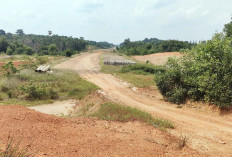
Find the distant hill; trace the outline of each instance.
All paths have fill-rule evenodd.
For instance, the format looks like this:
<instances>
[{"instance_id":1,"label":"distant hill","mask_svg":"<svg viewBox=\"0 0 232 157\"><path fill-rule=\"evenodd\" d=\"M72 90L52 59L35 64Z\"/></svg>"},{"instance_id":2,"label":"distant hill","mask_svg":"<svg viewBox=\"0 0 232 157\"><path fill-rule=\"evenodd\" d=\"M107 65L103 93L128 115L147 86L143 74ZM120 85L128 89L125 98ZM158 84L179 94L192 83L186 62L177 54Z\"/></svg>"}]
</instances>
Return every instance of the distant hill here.
<instances>
[{"instance_id":1,"label":"distant hill","mask_svg":"<svg viewBox=\"0 0 232 157\"><path fill-rule=\"evenodd\" d=\"M59 55L63 53L64 51L69 50L79 52L85 50L86 50L87 46L90 45L103 49L106 48L110 48L114 46L113 44L106 42L102 42L90 41L86 40L82 37L78 38L69 37L65 36L53 35L42 35L28 34L24 34L23 32L15 34L10 33L6 33L5 34L3 30L0 30L0 52L12 54L21 54L26 52L25 48L26 49L30 49L31 53L27 53L29 54L33 53L32 54L36 53L40 55ZM7 42L7 44L5 44L5 48L1 48L1 41Z\"/></svg>"}]
</instances>

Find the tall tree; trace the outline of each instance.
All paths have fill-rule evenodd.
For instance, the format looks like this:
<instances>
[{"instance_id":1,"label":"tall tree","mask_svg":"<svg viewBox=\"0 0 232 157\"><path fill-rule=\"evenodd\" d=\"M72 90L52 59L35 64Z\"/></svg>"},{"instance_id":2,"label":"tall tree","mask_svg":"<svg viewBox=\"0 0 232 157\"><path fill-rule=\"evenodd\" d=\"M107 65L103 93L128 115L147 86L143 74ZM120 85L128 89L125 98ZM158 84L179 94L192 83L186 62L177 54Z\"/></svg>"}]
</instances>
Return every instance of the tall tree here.
<instances>
[{"instance_id":1,"label":"tall tree","mask_svg":"<svg viewBox=\"0 0 232 157\"><path fill-rule=\"evenodd\" d=\"M9 45L9 44L6 39L5 37L0 37L0 54L2 52L6 52L7 48Z\"/></svg>"},{"instance_id":2,"label":"tall tree","mask_svg":"<svg viewBox=\"0 0 232 157\"><path fill-rule=\"evenodd\" d=\"M232 16L231 18L231 22L227 24L224 25L224 29L223 30L225 33L227 37L232 37Z\"/></svg>"},{"instance_id":3,"label":"tall tree","mask_svg":"<svg viewBox=\"0 0 232 157\"><path fill-rule=\"evenodd\" d=\"M48 32L49 37L50 36L52 35L52 31L50 29Z\"/></svg>"},{"instance_id":4,"label":"tall tree","mask_svg":"<svg viewBox=\"0 0 232 157\"><path fill-rule=\"evenodd\" d=\"M0 36L3 35L5 35L5 31L2 29L0 29Z\"/></svg>"},{"instance_id":5,"label":"tall tree","mask_svg":"<svg viewBox=\"0 0 232 157\"><path fill-rule=\"evenodd\" d=\"M16 32L17 35L22 36L24 35L24 33L23 29L17 29Z\"/></svg>"}]
</instances>

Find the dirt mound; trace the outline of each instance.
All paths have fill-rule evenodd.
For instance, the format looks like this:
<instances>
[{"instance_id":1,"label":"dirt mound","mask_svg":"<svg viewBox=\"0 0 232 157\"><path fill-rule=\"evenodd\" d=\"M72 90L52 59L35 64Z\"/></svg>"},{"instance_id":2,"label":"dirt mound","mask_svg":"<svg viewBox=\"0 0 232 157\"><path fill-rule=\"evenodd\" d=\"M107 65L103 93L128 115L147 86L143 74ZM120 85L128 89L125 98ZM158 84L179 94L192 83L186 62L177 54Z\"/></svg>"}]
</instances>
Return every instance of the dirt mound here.
<instances>
[{"instance_id":1,"label":"dirt mound","mask_svg":"<svg viewBox=\"0 0 232 157\"><path fill-rule=\"evenodd\" d=\"M14 137L14 141L19 141L22 147L27 146L31 152L39 151L36 156L62 156L66 157L71 156L200 156L197 152L186 147L182 149L179 148L179 140L162 131L138 122L133 122L125 123L101 121L100 120L83 118L75 119L67 119L61 118L51 115L42 114L26 108L18 106L0 106L0 113L1 117L0 122L0 137L1 145L6 144L8 136L10 135Z\"/></svg>"},{"instance_id":2,"label":"dirt mound","mask_svg":"<svg viewBox=\"0 0 232 157\"><path fill-rule=\"evenodd\" d=\"M132 57L139 61L144 62L149 61L154 64L157 65L163 65L167 61L169 57L179 57L184 56L179 52L166 52L162 53L158 53L149 55L141 56L134 56Z\"/></svg>"}]
</instances>

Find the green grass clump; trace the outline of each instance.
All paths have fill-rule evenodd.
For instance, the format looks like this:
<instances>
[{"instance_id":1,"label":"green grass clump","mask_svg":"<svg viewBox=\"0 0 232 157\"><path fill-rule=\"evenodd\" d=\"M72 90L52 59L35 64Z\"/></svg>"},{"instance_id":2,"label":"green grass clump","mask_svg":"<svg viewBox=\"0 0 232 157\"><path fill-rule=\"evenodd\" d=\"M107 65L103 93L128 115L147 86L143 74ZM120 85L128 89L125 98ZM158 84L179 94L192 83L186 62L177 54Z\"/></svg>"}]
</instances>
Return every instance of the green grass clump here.
<instances>
[{"instance_id":1,"label":"green grass clump","mask_svg":"<svg viewBox=\"0 0 232 157\"><path fill-rule=\"evenodd\" d=\"M145 112L138 110L138 109L126 106L124 106L112 103L104 103L106 104L102 104L99 110L90 116L96 117L103 120L113 121L126 122L133 121L137 121L144 122L150 125L152 125L159 128L174 128L174 126L172 123L172 122L158 118L155 118L153 117L149 114Z\"/></svg>"}]
</instances>

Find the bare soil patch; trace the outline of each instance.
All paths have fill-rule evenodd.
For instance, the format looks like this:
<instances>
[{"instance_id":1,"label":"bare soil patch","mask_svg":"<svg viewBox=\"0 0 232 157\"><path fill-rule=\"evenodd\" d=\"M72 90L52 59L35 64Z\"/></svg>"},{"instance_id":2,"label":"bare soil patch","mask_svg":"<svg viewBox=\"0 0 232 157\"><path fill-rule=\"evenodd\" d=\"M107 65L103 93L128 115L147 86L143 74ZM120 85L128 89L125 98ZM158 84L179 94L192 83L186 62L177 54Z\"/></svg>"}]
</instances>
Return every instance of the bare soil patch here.
<instances>
[{"instance_id":1,"label":"bare soil patch","mask_svg":"<svg viewBox=\"0 0 232 157\"><path fill-rule=\"evenodd\" d=\"M13 61L13 63L15 67L19 67L19 66L24 64L24 62L20 61ZM5 62L0 62L0 67L6 64Z\"/></svg>"},{"instance_id":2,"label":"bare soil patch","mask_svg":"<svg viewBox=\"0 0 232 157\"><path fill-rule=\"evenodd\" d=\"M177 57L177 58L182 56L184 55L179 52L164 52L162 53L158 53L149 55L139 56L134 56L132 57L139 61L144 62L149 61L153 64L157 65L161 65L165 64L169 57Z\"/></svg>"},{"instance_id":3,"label":"bare soil patch","mask_svg":"<svg viewBox=\"0 0 232 157\"><path fill-rule=\"evenodd\" d=\"M125 123L102 121L92 118L67 119L56 117L57 116L43 114L20 106L0 106L0 113L1 117L0 122L0 140L1 142L0 147L2 150L7 141L8 136L10 135L15 139L13 140L21 143L21 148L28 147L30 151L34 152L38 151L39 152L35 155L39 157L50 156L59 156L63 157L74 156L200 156L199 153L187 147L180 149L179 146L180 140L172 136L166 132L161 131L152 127L139 122L133 122Z\"/></svg>"}]
</instances>

